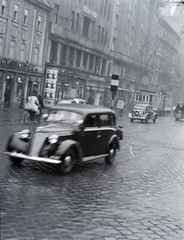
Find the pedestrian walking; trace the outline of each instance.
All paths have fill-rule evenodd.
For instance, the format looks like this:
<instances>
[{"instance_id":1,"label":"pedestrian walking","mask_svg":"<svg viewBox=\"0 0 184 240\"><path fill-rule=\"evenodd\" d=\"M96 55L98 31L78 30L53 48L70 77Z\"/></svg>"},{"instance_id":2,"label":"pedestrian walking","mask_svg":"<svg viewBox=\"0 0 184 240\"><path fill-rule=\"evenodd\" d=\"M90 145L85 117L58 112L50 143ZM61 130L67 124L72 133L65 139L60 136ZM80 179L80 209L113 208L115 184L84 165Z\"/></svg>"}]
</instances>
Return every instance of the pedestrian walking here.
<instances>
[{"instance_id":1,"label":"pedestrian walking","mask_svg":"<svg viewBox=\"0 0 184 240\"><path fill-rule=\"evenodd\" d=\"M4 107L8 107L9 108L10 107L10 103L11 93L10 86L7 86L4 94Z\"/></svg>"}]
</instances>

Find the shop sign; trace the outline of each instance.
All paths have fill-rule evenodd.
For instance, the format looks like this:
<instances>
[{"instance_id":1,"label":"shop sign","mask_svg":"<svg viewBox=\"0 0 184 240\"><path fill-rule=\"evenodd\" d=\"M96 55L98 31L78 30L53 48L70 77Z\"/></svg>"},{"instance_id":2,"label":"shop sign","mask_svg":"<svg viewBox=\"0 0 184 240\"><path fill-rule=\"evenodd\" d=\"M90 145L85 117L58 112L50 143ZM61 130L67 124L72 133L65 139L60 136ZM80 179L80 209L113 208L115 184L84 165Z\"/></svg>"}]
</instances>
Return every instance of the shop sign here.
<instances>
[{"instance_id":1,"label":"shop sign","mask_svg":"<svg viewBox=\"0 0 184 240\"><path fill-rule=\"evenodd\" d=\"M52 107L54 105L55 99L56 87L57 83L58 69L53 68L49 67L46 70L45 82L44 89L44 99L43 97L44 105L47 107Z\"/></svg>"},{"instance_id":2,"label":"shop sign","mask_svg":"<svg viewBox=\"0 0 184 240\"><path fill-rule=\"evenodd\" d=\"M70 44L69 45L74 48L77 49L82 50L80 51L84 51L90 53L96 54L96 52L89 49L83 46L81 46L77 44L70 42Z\"/></svg>"},{"instance_id":3,"label":"shop sign","mask_svg":"<svg viewBox=\"0 0 184 240\"><path fill-rule=\"evenodd\" d=\"M63 28L60 26L56 24L52 23L51 26L51 33L55 34L56 35L62 36L63 34Z\"/></svg>"},{"instance_id":4,"label":"shop sign","mask_svg":"<svg viewBox=\"0 0 184 240\"><path fill-rule=\"evenodd\" d=\"M95 75L89 75L89 78L93 80L103 81L104 83L105 79L104 77L100 77Z\"/></svg>"},{"instance_id":5,"label":"shop sign","mask_svg":"<svg viewBox=\"0 0 184 240\"><path fill-rule=\"evenodd\" d=\"M74 75L74 70L65 68L60 68L59 71L59 73L64 74L69 74Z\"/></svg>"},{"instance_id":6,"label":"shop sign","mask_svg":"<svg viewBox=\"0 0 184 240\"><path fill-rule=\"evenodd\" d=\"M83 11L96 19L97 17L97 13L90 9L86 6L83 6Z\"/></svg>"},{"instance_id":7,"label":"shop sign","mask_svg":"<svg viewBox=\"0 0 184 240\"><path fill-rule=\"evenodd\" d=\"M2 58L4 59L0 59L0 66L12 68L17 69L22 69L28 71L37 71L37 70L34 65L29 63L30 62L22 62L6 58Z\"/></svg>"}]
</instances>

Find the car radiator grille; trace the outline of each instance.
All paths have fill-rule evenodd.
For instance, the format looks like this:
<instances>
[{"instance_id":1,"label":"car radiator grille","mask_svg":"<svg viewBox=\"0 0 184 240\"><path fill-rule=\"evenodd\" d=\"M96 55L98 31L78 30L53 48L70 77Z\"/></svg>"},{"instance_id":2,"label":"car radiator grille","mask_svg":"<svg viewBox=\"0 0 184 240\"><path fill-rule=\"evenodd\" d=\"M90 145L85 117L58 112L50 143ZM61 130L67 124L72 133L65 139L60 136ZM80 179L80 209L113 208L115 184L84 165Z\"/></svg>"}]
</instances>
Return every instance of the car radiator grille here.
<instances>
[{"instance_id":1,"label":"car radiator grille","mask_svg":"<svg viewBox=\"0 0 184 240\"><path fill-rule=\"evenodd\" d=\"M29 149L29 156L39 156L39 153L47 136L45 133L35 133L31 141Z\"/></svg>"}]
</instances>

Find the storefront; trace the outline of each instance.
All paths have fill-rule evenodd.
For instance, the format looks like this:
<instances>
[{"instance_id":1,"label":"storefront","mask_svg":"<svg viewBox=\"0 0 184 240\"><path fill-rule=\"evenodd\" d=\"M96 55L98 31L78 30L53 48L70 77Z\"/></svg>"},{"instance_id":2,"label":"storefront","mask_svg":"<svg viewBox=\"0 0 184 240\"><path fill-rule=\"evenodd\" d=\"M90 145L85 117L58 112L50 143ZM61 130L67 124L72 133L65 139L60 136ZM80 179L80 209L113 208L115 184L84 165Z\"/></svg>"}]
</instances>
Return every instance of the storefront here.
<instances>
[{"instance_id":1,"label":"storefront","mask_svg":"<svg viewBox=\"0 0 184 240\"><path fill-rule=\"evenodd\" d=\"M21 100L23 99L27 99L27 98L34 90L37 94L41 92L42 74L38 73L38 72L39 71L35 70L34 66L30 64L12 60L5 59L0 61L0 94L1 98L0 100L1 108L19 108L21 104Z\"/></svg>"}]
</instances>

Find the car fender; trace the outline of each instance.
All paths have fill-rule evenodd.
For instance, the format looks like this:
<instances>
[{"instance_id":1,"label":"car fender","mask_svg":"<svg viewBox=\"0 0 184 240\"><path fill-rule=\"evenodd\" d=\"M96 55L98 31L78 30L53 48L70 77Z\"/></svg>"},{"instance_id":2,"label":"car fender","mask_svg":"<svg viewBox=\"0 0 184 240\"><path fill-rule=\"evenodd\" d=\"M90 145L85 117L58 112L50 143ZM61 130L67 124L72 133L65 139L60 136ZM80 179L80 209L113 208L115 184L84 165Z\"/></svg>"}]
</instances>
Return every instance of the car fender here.
<instances>
[{"instance_id":1,"label":"car fender","mask_svg":"<svg viewBox=\"0 0 184 240\"><path fill-rule=\"evenodd\" d=\"M112 135L108 142L106 149L106 151L108 151L110 144L115 143L118 150L120 150L120 146L119 141L117 135L113 134L115 135Z\"/></svg>"},{"instance_id":2,"label":"car fender","mask_svg":"<svg viewBox=\"0 0 184 240\"><path fill-rule=\"evenodd\" d=\"M145 116L145 120L146 118L150 119L149 113L146 113Z\"/></svg>"},{"instance_id":3,"label":"car fender","mask_svg":"<svg viewBox=\"0 0 184 240\"><path fill-rule=\"evenodd\" d=\"M157 118L157 113L154 112L153 117L154 118L158 119Z\"/></svg>"},{"instance_id":4,"label":"car fender","mask_svg":"<svg viewBox=\"0 0 184 240\"><path fill-rule=\"evenodd\" d=\"M6 147L6 151L11 151L15 150L19 152L26 153L27 151L28 143L29 143L28 139L21 139L20 136L20 132L16 132L18 133L13 133L15 134L11 135L7 143Z\"/></svg>"},{"instance_id":5,"label":"car fender","mask_svg":"<svg viewBox=\"0 0 184 240\"><path fill-rule=\"evenodd\" d=\"M61 143L58 147L55 153L55 155L63 156L61 155L65 154L65 152L71 148L73 148L75 151L76 155L76 159L80 161L81 161L83 155L82 150L78 142L74 141L75 140L68 139L68 140L61 142Z\"/></svg>"}]
</instances>

